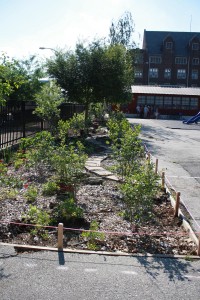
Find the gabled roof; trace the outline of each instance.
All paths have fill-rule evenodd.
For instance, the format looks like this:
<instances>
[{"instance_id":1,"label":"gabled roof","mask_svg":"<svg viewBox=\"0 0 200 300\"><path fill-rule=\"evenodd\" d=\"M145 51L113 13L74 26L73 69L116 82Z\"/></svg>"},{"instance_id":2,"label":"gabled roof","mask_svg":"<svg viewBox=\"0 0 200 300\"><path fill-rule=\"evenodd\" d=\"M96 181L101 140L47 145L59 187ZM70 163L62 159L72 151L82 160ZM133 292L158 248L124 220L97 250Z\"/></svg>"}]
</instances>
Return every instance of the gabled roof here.
<instances>
[{"instance_id":1,"label":"gabled roof","mask_svg":"<svg viewBox=\"0 0 200 300\"><path fill-rule=\"evenodd\" d=\"M157 55L161 54L162 44L163 46L163 41L169 36L172 38L175 43L175 55L186 56L187 54L187 49L190 42L194 37L196 37L200 39L200 33L196 32L179 32L159 31L148 31L144 30L143 43L143 49L147 49L147 50L150 55L152 54Z\"/></svg>"},{"instance_id":2,"label":"gabled roof","mask_svg":"<svg viewBox=\"0 0 200 300\"><path fill-rule=\"evenodd\" d=\"M152 86L147 86L137 85L133 85L131 88L133 94L145 94L164 95L170 95L189 96L200 96L200 88L194 88L190 87L186 88L182 87L170 87Z\"/></svg>"}]
</instances>

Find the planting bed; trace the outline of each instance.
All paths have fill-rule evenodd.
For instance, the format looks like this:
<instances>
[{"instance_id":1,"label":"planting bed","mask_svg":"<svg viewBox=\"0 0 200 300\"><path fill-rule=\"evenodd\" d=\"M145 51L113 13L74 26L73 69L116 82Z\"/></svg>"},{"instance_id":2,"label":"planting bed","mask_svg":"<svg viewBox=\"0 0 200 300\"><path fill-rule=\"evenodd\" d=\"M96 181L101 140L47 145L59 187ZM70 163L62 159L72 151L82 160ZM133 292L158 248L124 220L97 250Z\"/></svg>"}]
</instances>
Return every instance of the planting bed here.
<instances>
[{"instance_id":1,"label":"planting bed","mask_svg":"<svg viewBox=\"0 0 200 300\"><path fill-rule=\"evenodd\" d=\"M83 209L83 214L81 218L73 217L67 220L62 219L52 222L52 226L57 226L59 222L64 222L64 227L69 229L64 229L64 247L76 249L88 249L88 238L81 235L81 231L73 231L72 228L81 229L89 229L91 222L95 220L99 225L99 230L105 233L100 238L97 234L95 241L96 250L111 251L119 251L133 253L172 254L195 255L197 250L196 246L181 225L183 221L179 218L172 217L174 212L167 194L161 191L154 200L152 218L140 225L133 224L124 218L122 213L124 208L120 193L117 187L118 183L100 178L92 174L86 173L85 180L78 187L76 194L76 201L78 206ZM15 196L10 197L5 197L3 188L0 197L0 241L11 243L57 247L57 229L53 227L42 233L42 237L40 233L33 233L33 227L10 223L8 222L21 223L29 223L25 217L30 207L30 203L24 195L27 187L23 187ZM28 172L22 167L16 171L11 164L9 171L25 181L30 185L34 183L39 192L36 200L31 203L41 209L53 215L57 204L70 196L62 191L52 196L46 196L42 195L41 190L42 183L49 177L47 172L43 178L38 177L33 170ZM104 161L104 167L109 162Z\"/></svg>"}]
</instances>

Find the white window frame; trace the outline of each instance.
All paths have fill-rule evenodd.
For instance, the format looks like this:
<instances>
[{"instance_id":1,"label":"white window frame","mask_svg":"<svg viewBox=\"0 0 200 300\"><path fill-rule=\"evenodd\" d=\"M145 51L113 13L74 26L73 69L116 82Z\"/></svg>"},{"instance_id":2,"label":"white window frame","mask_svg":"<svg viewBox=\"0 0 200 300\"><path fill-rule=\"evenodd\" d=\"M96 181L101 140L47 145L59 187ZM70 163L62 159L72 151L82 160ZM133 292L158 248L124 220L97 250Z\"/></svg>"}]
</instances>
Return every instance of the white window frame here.
<instances>
[{"instance_id":1,"label":"white window frame","mask_svg":"<svg viewBox=\"0 0 200 300\"><path fill-rule=\"evenodd\" d=\"M151 56L150 55L149 60L150 63L159 64L163 61L162 60L161 56Z\"/></svg>"},{"instance_id":2,"label":"white window frame","mask_svg":"<svg viewBox=\"0 0 200 300\"><path fill-rule=\"evenodd\" d=\"M192 50L199 50L199 43L192 43Z\"/></svg>"},{"instance_id":3,"label":"white window frame","mask_svg":"<svg viewBox=\"0 0 200 300\"><path fill-rule=\"evenodd\" d=\"M178 69L177 72L177 79L186 79L186 69Z\"/></svg>"},{"instance_id":4,"label":"white window frame","mask_svg":"<svg viewBox=\"0 0 200 300\"><path fill-rule=\"evenodd\" d=\"M193 58L192 60L192 64L195 65L199 65L199 58Z\"/></svg>"},{"instance_id":5,"label":"white window frame","mask_svg":"<svg viewBox=\"0 0 200 300\"><path fill-rule=\"evenodd\" d=\"M171 79L171 69L170 68L166 68L164 71L164 78L167 79Z\"/></svg>"},{"instance_id":6,"label":"white window frame","mask_svg":"<svg viewBox=\"0 0 200 300\"><path fill-rule=\"evenodd\" d=\"M176 57L175 60L175 64L187 64L187 57Z\"/></svg>"},{"instance_id":7,"label":"white window frame","mask_svg":"<svg viewBox=\"0 0 200 300\"><path fill-rule=\"evenodd\" d=\"M149 68L149 78L158 78L158 68Z\"/></svg>"},{"instance_id":8,"label":"white window frame","mask_svg":"<svg viewBox=\"0 0 200 300\"><path fill-rule=\"evenodd\" d=\"M198 70L196 69L192 69L191 74L191 79L196 80L198 80Z\"/></svg>"}]
</instances>

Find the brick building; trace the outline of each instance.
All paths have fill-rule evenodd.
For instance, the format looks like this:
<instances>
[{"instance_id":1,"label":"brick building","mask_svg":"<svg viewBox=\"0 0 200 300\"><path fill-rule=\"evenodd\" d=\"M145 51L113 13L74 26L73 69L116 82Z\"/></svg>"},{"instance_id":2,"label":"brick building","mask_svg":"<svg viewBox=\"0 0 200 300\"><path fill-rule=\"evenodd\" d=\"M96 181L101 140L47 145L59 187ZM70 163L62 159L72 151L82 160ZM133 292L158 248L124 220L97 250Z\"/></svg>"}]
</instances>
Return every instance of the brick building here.
<instances>
[{"instance_id":1,"label":"brick building","mask_svg":"<svg viewBox=\"0 0 200 300\"><path fill-rule=\"evenodd\" d=\"M144 30L143 43L142 49L137 49L135 55L135 80L134 85L158 85L171 86L194 87L200 87L200 33L194 32L178 32L156 31L148 31Z\"/></svg>"}]
</instances>

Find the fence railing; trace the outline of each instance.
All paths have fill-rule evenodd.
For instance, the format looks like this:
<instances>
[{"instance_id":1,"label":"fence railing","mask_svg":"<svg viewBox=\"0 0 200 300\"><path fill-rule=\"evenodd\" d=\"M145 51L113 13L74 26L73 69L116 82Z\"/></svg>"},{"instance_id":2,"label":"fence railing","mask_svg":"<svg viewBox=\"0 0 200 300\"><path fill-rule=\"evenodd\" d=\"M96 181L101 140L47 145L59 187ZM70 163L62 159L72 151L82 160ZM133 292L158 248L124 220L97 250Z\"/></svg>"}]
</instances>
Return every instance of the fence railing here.
<instances>
[{"instance_id":1,"label":"fence railing","mask_svg":"<svg viewBox=\"0 0 200 300\"><path fill-rule=\"evenodd\" d=\"M8 102L8 104L4 106L0 106L0 149L17 144L21 138L24 138L33 135L41 130L48 129L48 124L41 121L33 112L36 106L34 102L23 102L11 101L13 102ZM61 109L60 117L65 120L71 118L75 113L79 113L84 111L84 105L81 105L69 103L64 103L66 104L61 105L60 109Z\"/></svg>"}]
</instances>

